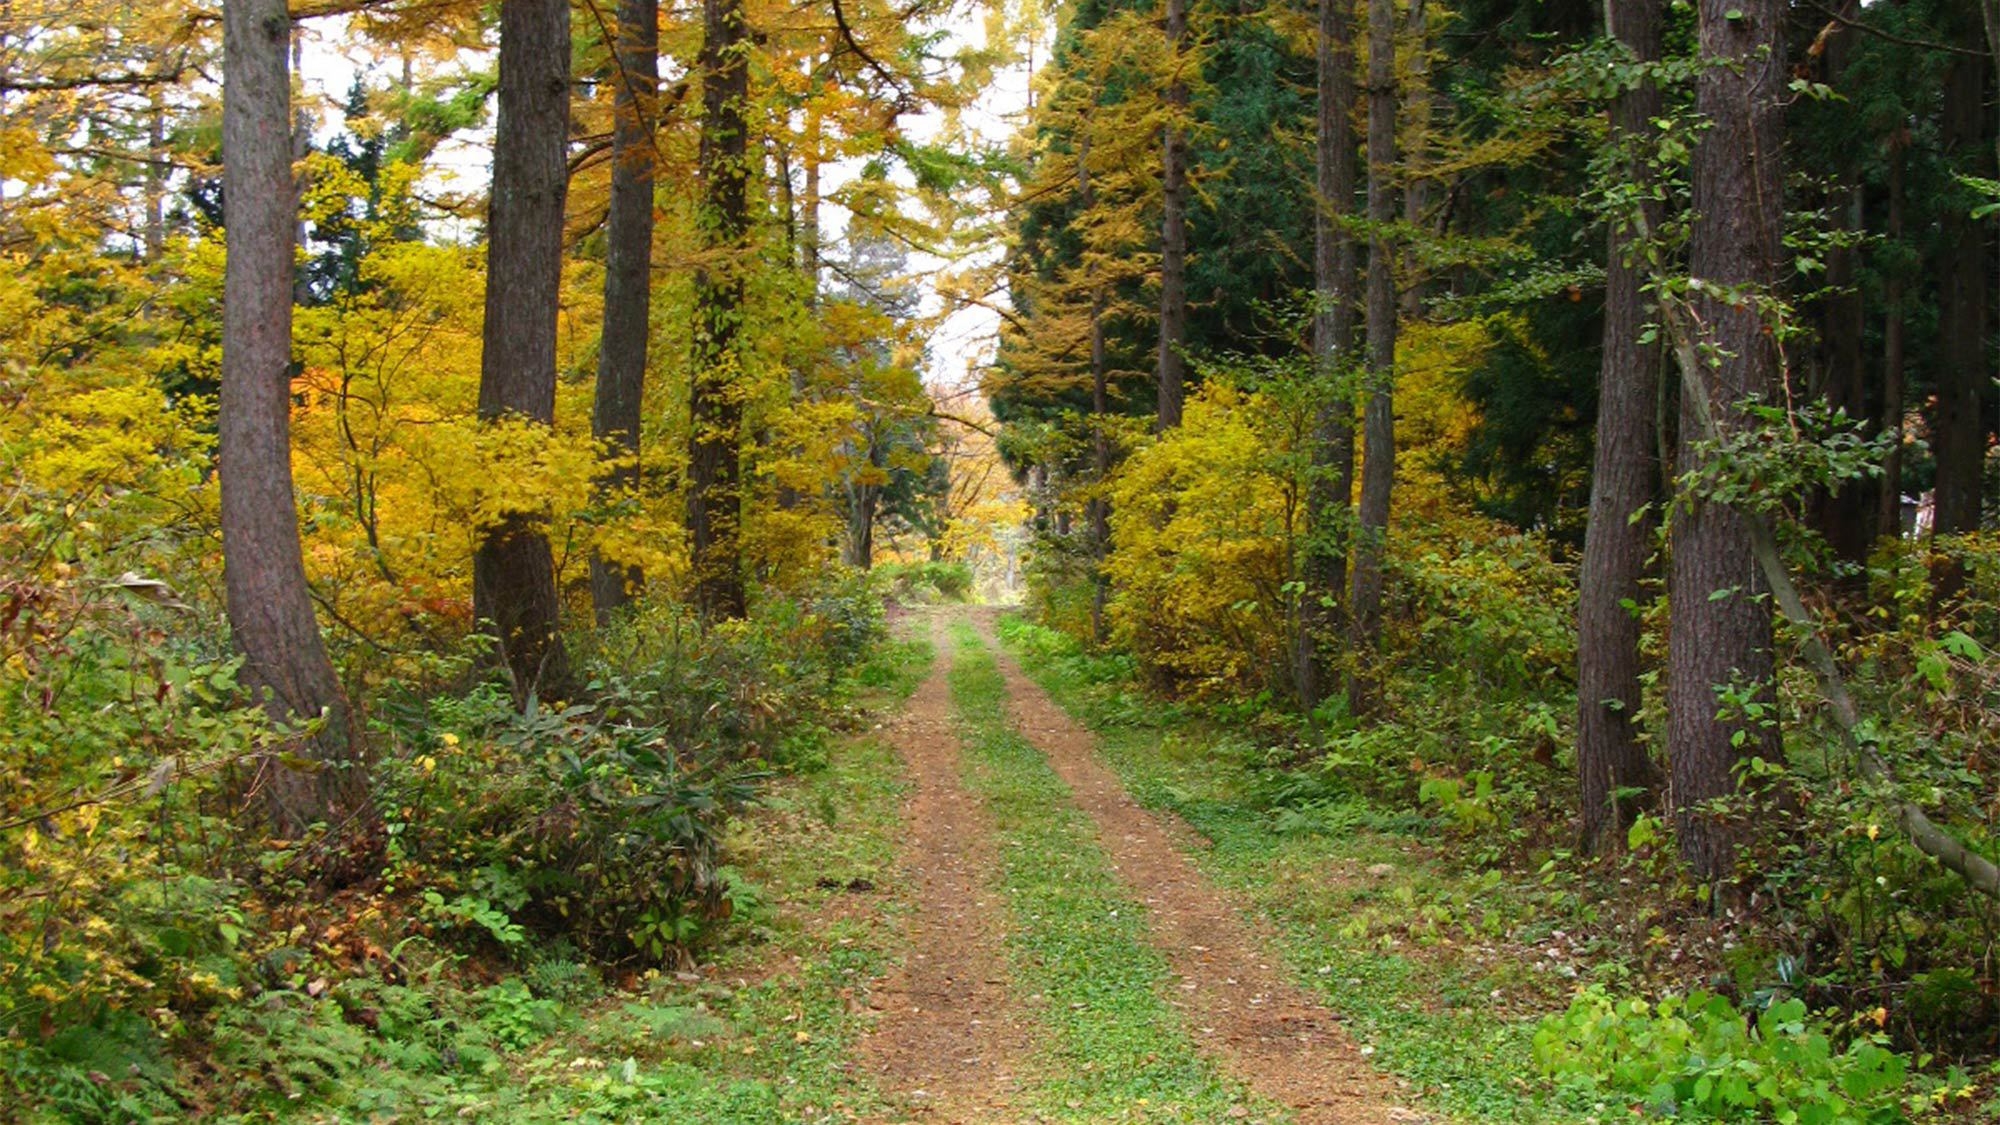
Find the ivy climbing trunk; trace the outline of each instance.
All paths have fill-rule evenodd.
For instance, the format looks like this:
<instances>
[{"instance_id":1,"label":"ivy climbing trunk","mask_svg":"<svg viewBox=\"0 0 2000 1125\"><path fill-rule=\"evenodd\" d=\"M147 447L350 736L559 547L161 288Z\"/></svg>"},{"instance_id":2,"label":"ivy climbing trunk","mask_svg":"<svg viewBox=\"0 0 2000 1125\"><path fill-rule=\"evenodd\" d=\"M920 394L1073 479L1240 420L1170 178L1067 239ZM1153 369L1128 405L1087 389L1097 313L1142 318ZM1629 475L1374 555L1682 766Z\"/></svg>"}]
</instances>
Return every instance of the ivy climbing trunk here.
<instances>
[{"instance_id":1,"label":"ivy climbing trunk","mask_svg":"<svg viewBox=\"0 0 2000 1125\"><path fill-rule=\"evenodd\" d=\"M1379 641L1384 561L1394 470L1393 390L1398 308L1394 271L1395 251L1389 231L1401 201L1393 180L1396 151L1397 90L1393 0L1369 0L1369 33L1368 212L1370 240L1366 286L1366 366L1362 472L1350 604L1355 671L1349 680L1349 706L1354 715L1367 715L1375 709L1379 688L1373 660Z\"/></svg>"},{"instance_id":2,"label":"ivy climbing trunk","mask_svg":"<svg viewBox=\"0 0 2000 1125\"><path fill-rule=\"evenodd\" d=\"M1302 710L1311 715L1327 691L1330 676L1326 648L1341 635L1348 576L1348 534L1352 513L1355 402L1351 390L1357 325L1358 253L1351 225L1357 182L1354 118L1353 0L1320 0L1318 15L1314 260L1315 308L1311 335L1316 377L1323 387L1315 418L1307 503L1308 534L1303 563L1304 580L1294 674Z\"/></svg>"},{"instance_id":3,"label":"ivy climbing trunk","mask_svg":"<svg viewBox=\"0 0 2000 1125\"><path fill-rule=\"evenodd\" d=\"M553 426L569 104L570 14L567 0L505 0L501 5L498 106L489 210L484 330L478 413L482 421L544 428ZM566 689L569 667L559 630L559 598L544 514L538 509L508 511L499 524L486 530L474 556L474 614L491 628L518 701Z\"/></svg>"},{"instance_id":4,"label":"ivy climbing trunk","mask_svg":"<svg viewBox=\"0 0 2000 1125\"><path fill-rule=\"evenodd\" d=\"M740 546L743 392L738 345L745 292L742 259L748 232L748 176L745 111L748 94L747 34L742 0L704 0L704 38L697 67L702 77L704 110L698 156L703 192L698 225L709 256L696 274L690 412L691 423L687 515L696 608L706 618L742 618L748 609Z\"/></svg>"},{"instance_id":5,"label":"ivy climbing trunk","mask_svg":"<svg viewBox=\"0 0 2000 1125\"><path fill-rule=\"evenodd\" d=\"M224 284L222 371L219 414L219 474L227 613L233 640L244 656L243 681L275 720L323 719L318 730L292 751L317 763L317 768L296 769L271 755L259 783L275 832L293 838L315 822L347 827L371 811L358 730L319 631L305 573L294 493L290 443L293 241L297 196L292 174L287 51L290 21L284 0L230 0L224 6L223 145L227 249Z\"/></svg>"},{"instance_id":6,"label":"ivy climbing trunk","mask_svg":"<svg viewBox=\"0 0 2000 1125\"><path fill-rule=\"evenodd\" d=\"M1619 93L1610 109L1611 146L1633 152L1624 164L1629 181L1640 188L1639 217L1614 220L1608 233L1605 306L1591 500L1579 581L1577 765L1581 798L1581 846L1587 854L1613 849L1660 778L1640 739L1637 719L1641 704L1641 625L1636 611L1654 527L1646 514L1657 493L1656 408L1663 354L1646 329L1651 321L1645 289L1651 274L1641 231L1658 231L1664 207L1649 195L1653 184L1649 160L1639 151L1662 107L1661 91L1650 78L1642 77ZM1662 54L1662 0L1606 0L1606 30L1641 67L1659 62Z\"/></svg>"},{"instance_id":7,"label":"ivy climbing trunk","mask_svg":"<svg viewBox=\"0 0 2000 1125\"><path fill-rule=\"evenodd\" d=\"M1693 152L1690 257L1698 351L1709 376L1700 386L1683 383L1677 463L1683 473L1700 474L1715 467L1705 416L1726 439L1756 424L1742 408L1746 396L1771 394L1777 389L1780 358L1758 297L1776 292L1783 257L1782 99L1789 88L1783 49L1784 0L1701 0L1698 11L1700 68L1696 108L1707 124ZM1729 879L1739 835L1731 818L1712 806L1736 793L1735 766L1746 757L1777 758L1777 728L1769 713L1774 672L1772 612L1745 513L1697 494L1681 497L1674 507L1669 593L1671 607L1668 733L1672 802L1681 854L1697 876L1714 884Z\"/></svg>"},{"instance_id":8,"label":"ivy climbing trunk","mask_svg":"<svg viewBox=\"0 0 2000 1125\"><path fill-rule=\"evenodd\" d=\"M1171 72L1165 94L1169 119L1162 133L1162 191L1161 282L1157 368L1157 429L1163 431L1180 426L1183 412L1186 362L1183 352L1187 326L1187 304L1185 286L1187 241L1186 222L1186 178L1187 146L1184 117L1189 105L1189 90L1180 68L1186 64L1187 0L1165 0L1165 27Z\"/></svg>"},{"instance_id":9,"label":"ivy climbing trunk","mask_svg":"<svg viewBox=\"0 0 2000 1125\"><path fill-rule=\"evenodd\" d=\"M614 82L613 166L608 210L603 324L593 414L593 435L629 460L600 481L601 502L615 501L637 487L642 402L649 338L655 159L653 128L657 107L658 69L658 0L620 0ZM639 567L609 561L594 553L590 562L593 605L599 625L608 623L644 581Z\"/></svg>"}]
</instances>

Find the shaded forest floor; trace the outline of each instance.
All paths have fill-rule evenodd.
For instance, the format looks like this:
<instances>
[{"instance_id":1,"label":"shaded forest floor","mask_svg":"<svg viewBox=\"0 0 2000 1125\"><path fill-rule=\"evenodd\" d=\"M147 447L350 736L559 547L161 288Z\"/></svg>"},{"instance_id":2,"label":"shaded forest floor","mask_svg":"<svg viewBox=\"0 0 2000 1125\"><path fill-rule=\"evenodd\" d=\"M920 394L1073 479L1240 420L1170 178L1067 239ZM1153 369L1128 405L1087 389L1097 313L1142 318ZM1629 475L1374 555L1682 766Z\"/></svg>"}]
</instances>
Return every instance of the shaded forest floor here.
<instances>
[{"instance_id":1,"label":"shaded forest floor","mask_svg":"<svg viewBox=\"0 0 2000 1125\"><path fill-rule=\"evenodd\" d=\"M760 889L731 943L697 970L629 980L493 1076L437 1102L481 1117L734 1122L1251 1122L1341 1125L1412 1122L1582 1120L1544 1098L1527 1055L1536 1012L1487 1004L1486 969L1398 948L1374 935L1385 917L1414 923L1426 907L1411 886L1436 877L1414 840L1369 830L1304 835L1278 832L1233 804L1231 767L1204 754L1195 731L1108 723L1095 735L1065 708L1090 709L1055 667L997 639L990 612L943 608L904 616L899 684L872 701L882 720L833 752L827 768L787 782L737 830L736 854L744 879Z\"/></svg>"},{"instance_id":2,"label":"shaded forest floor","mask_svg":"<svg viewBox=\"0 0 2000 1125\"><path fill-rule=\"evenodd\" d=\"M833 745L823 765L782 780L731 831L736 916L707 959L682 971L633 974L567 1003L547 979L482 992L477 1017L511 1047L496 1065L420 1073L387 1066L334 1099L301 1102L287 1119L363 1119L412 1113L483 1120L944 1123L1105 1122L1339 1125L1434 1122L1583 1122L1673 1111L1560 1087L1539 1075L1534 1034L1589 981L1647 990L1659 977L1639 958L1619 895L1503 857L1467 864L1429 817L1353 805L1274 807L1232 726L1114 690L1036 627L974 608L905 611L864 700L864 732ZM1726 930L1673 932L1672 945L1726 944ZM1676 963L1699 973L1712 961L1693 954Z\"/></svg>"}]
</instances>

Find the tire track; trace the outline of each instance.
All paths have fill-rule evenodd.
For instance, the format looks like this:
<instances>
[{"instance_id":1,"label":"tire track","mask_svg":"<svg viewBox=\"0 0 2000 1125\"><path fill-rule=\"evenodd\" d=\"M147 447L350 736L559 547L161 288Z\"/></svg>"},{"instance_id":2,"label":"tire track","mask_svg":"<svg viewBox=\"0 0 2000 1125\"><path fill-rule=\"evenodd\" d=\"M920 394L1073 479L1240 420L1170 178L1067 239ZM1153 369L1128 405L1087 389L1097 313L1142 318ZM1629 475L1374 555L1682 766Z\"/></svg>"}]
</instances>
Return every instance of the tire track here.
<instances>
[{"instance_id":1,"label":"tire track","mask_svg":"<svg viewBox=\"0 0 2000 1125\"><path fill-rule=\"evenodd\" d=\"M1011 1000L1005 953L1005 914L992 882L999 865L993 818L964 785L959 744L952 725L949 687L950 645L939 615L930 614L929 631L937 656L930 673L886 734L906 764L912 787L902 809L906 834L899 866L917 904L907 930L909 953L903 966L873 988L869 1004L880 1012L877 1024L860 1046L860 1060L876 1075L887 1100L906 1111L898 1120L954 1122L1011 1122L1020 1065L1030 1050L1029 1023Z\"/></svg>"},{"instance_id":2,"label":"tire track","mask_svg":"<svg viewBox=\"0 0 2000 1125\"><path fill-rule=\"evenodd\" d=\"M1059 708L997 641L990 612L972 615L981 638L992 648L1008 690L1010 714L1021 733L1042 751L1093 823L1121 881L1147 907L1149 932L1179 979L1175 1003L1184 1013L1197 1042L1233 1076L1264 1097L1289 1108L1297 1125L1406 1125L1430 1118L1399 1104L1393 1081L1371 1067L1339 1025L1339 1017L1288 976L1280 959L1267 952L1272 942L1246 921L1240 911L1192 865L1183 852L1198 844L1190 829L1141 807L1095 755L1094 737Z\"/></svg>"}]
</instances>

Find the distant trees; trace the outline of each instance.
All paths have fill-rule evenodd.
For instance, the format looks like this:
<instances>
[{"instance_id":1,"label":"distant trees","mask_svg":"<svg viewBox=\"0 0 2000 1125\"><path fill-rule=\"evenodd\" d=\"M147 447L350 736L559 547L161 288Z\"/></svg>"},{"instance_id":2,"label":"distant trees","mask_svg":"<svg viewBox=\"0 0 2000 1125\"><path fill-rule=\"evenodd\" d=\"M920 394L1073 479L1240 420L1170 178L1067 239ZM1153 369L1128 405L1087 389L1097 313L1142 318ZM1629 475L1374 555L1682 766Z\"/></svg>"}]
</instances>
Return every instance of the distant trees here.
<instances>
[{"instance_id":1,"label":"distant trees","mask_svg":"<svg viewBox=\"0 0 2000 1125\"><path fill-rule=\"evenodd\" d=\"M230 0L224 5L223 140L227 257L224 282L221 395L218 415L221 512L227 609L233 639L244 655L243 681L277 722L317 721L303 745L315 768L297 768L270 757L259 781L276 832L294 838L315 822L337 823L368 815L369 799L358 728L319 631L303 565L290 448L293 238L297 217L297 191L292 177L290 91L287 62L291 23L284 0Z\"/></svg>"},{"instance_id":2,"label":"distant trees","mask_svg":"<svg viewBox=\"0 0 2000 1125\"><path fill-rule=\"evenodd\" d=\"M567 0L506 0L501 4L498 103L488 221L487 282L478 410L481 419L491 423L547 428L555 421L557 322L560 299L570 97L570 13ZM491 625L499 654L519 699L565 686L569 667L560 632L560 607L552 552L540 511L513 511L484 533L474 555L474 614Z\"/></svg>"}]
</instances>

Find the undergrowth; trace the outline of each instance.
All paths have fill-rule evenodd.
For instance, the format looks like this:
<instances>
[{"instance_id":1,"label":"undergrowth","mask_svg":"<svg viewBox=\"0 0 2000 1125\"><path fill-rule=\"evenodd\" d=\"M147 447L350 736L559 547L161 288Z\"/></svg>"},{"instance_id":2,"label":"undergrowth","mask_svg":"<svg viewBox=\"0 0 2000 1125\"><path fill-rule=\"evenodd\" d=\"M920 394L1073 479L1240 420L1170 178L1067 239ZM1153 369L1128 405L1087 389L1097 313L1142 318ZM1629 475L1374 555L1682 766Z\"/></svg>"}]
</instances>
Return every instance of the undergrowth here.
<instances>
[{"instance_id":1,"label":"undergrowth","mask_svg":"<svg viewBox=\"0 0 2000 1125\"><path fill-rule=\"evenodd\" d=\"M1976 1106L1975 1085L1966 1075L1894 1047L1881 1032L1886 1010L1861 1023L1809 1001L1807 983L1738 917L1686 918L1670 895L1635 893L1635 883L1656 880L1669 860L1649 844L1613 865L1585 865L1519 824L1525 810L1488 778L1434 773L1410 729L1395 723L1332 738L1330 754L1315 758L1226 707L1158 702L1135 683L1127 657L1091 653L1063 633L1007 618L1001 633L1033 676L1098 733L1103 754L1140 801L1183 817L1214 844L1194 857L1219 883L1245 895L1277 923L1292 969L1328 998L1384 1067L1405 1078L1438 1107L1474 1120L1573 1120L1627 1107L1694 1117L1748 1119L1826 1100L1815 1093L1820 1082L1866 1090L1846 1096L1861 1116L1796 1120L1885 1120ZM1636 994L1657 996L1669 1011L1733 1012L1747 1031L1736 1055L1672 1054L1670 1036L1643 1038L1645 1050L1587 1034L1567 1053L1544 1049L1601 1003ZM1758 1067L1750 1101L1737 1105L1738 1086L1694 1088L1705 1072ZM1782 1044L1779 1031L1825 1046L1810 1066ZM1619 1063L1622 1051L1659 1059L1644 1079ZM1724 994L1676 999L1715 982ZM1661 1082L1680 1091L1663 1101Z\"/></svg>"}]
</instances>

